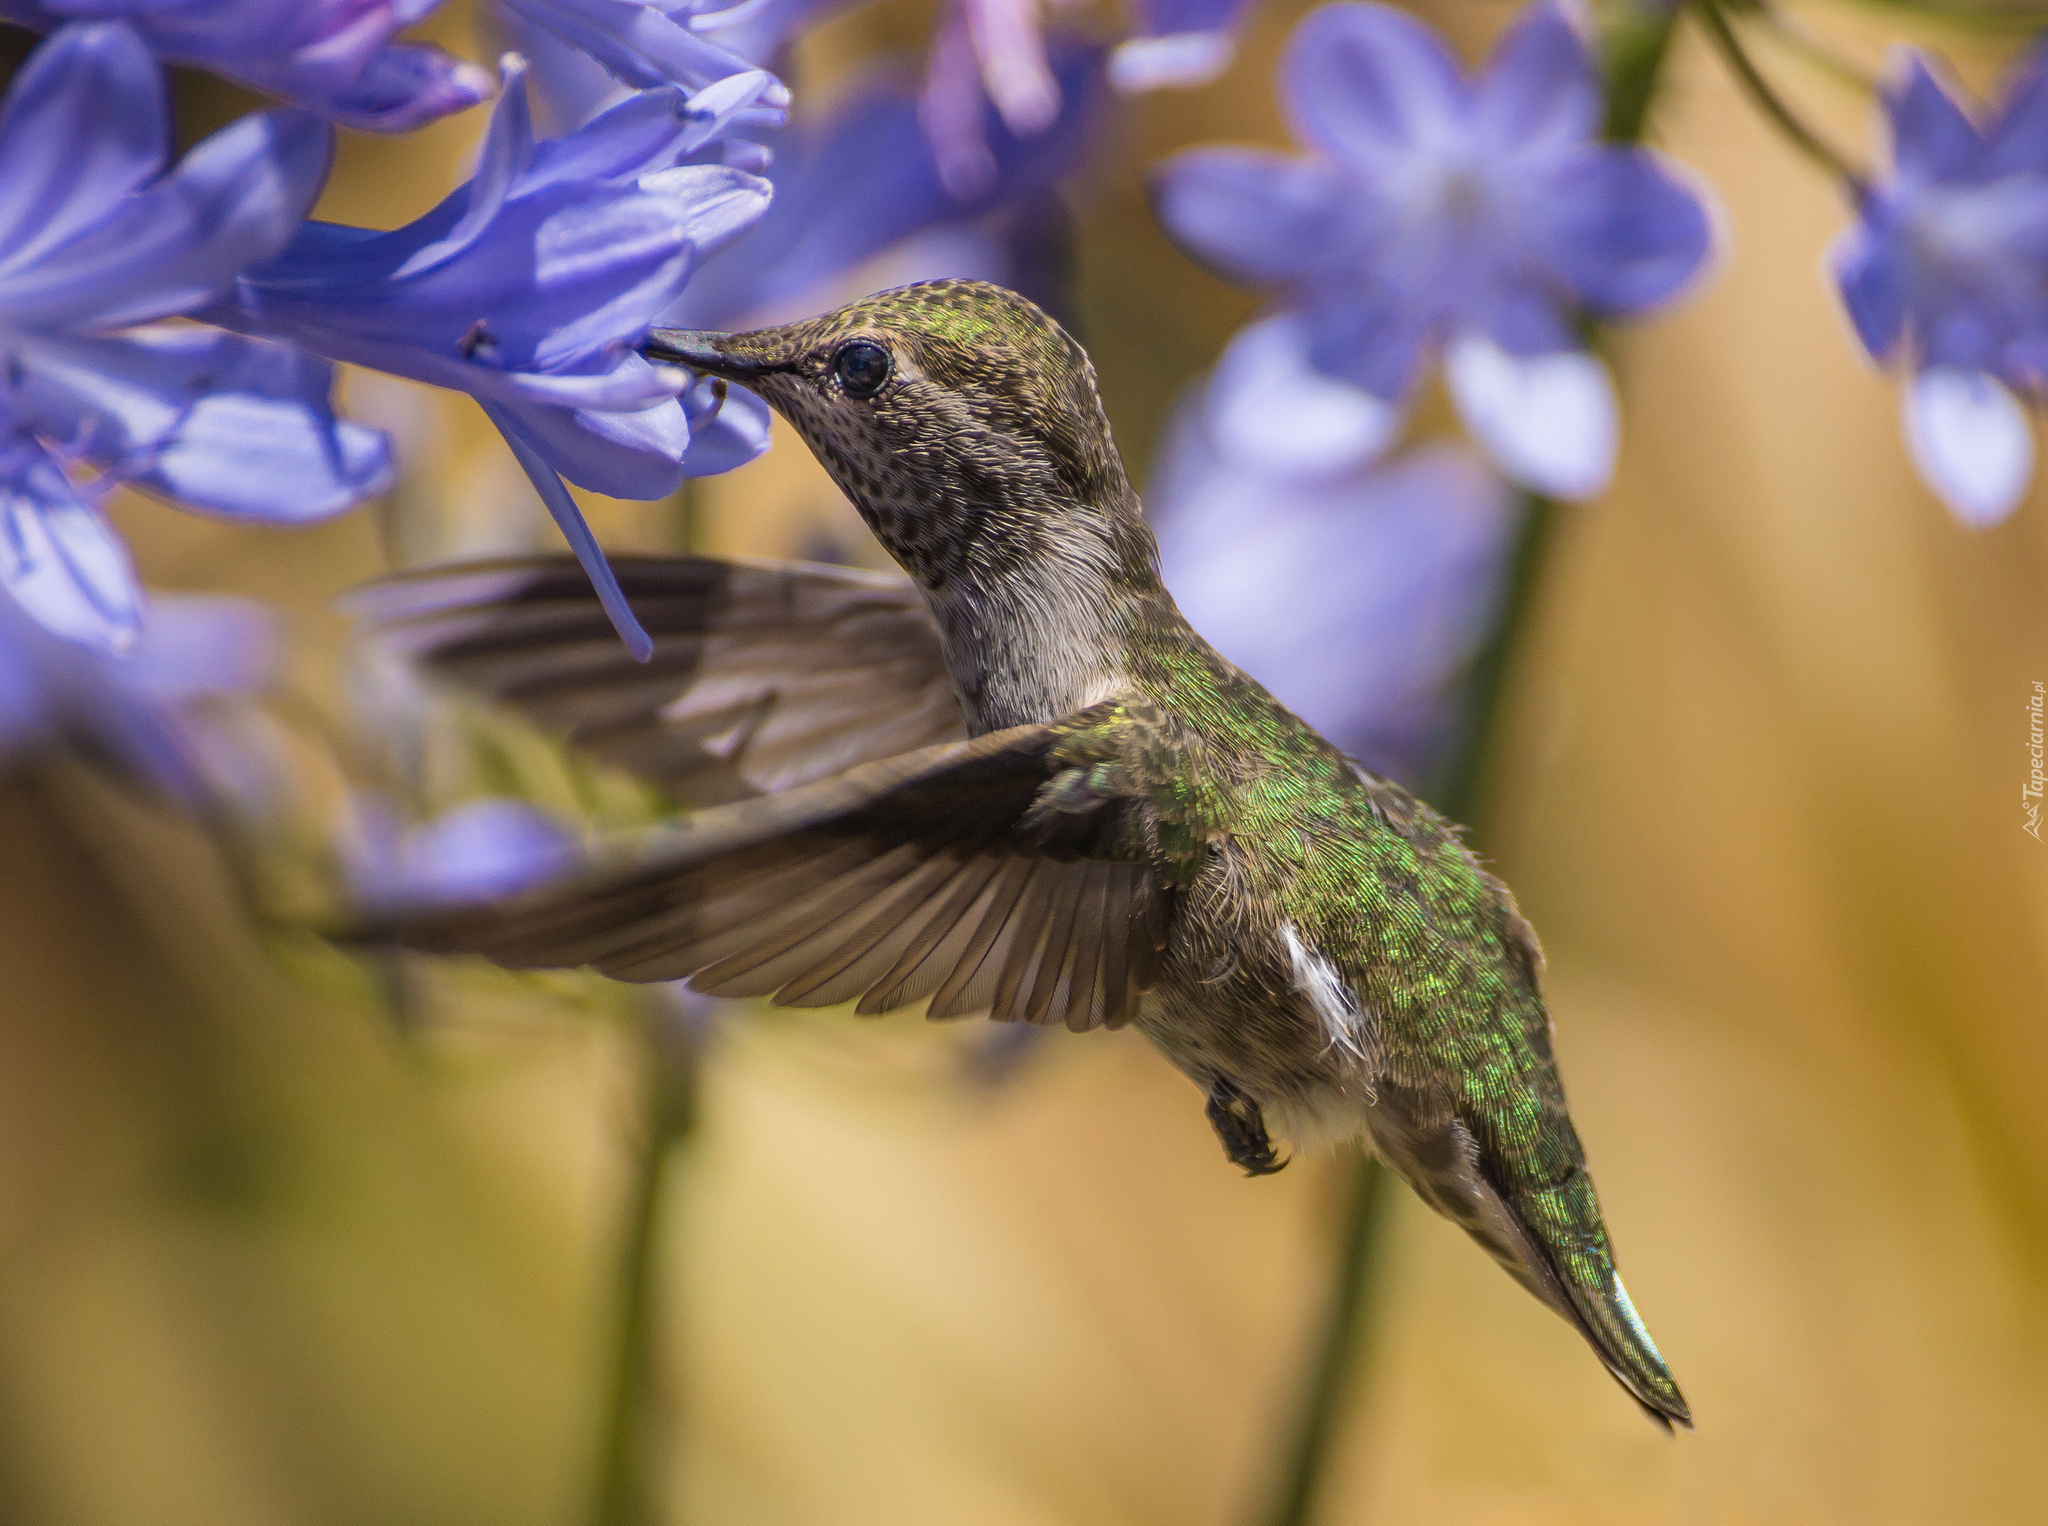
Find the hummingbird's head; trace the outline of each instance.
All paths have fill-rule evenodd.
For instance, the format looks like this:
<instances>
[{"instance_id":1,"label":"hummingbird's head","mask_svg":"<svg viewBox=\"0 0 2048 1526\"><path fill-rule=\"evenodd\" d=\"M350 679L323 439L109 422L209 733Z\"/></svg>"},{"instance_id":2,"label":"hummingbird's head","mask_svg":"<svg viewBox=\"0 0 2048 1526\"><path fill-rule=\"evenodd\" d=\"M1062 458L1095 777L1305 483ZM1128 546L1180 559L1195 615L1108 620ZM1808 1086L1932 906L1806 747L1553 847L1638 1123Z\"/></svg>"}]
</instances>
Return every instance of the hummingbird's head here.
<instances>
[{"instance_id":1,"label":"hummingbird's head","mask_svg":"<svg viewBox=\"0 0 2048 1526\"><path fill-rule=\"evenodd\" d=\"M1046 567L1089 567L1107 578L1151 579L1157 553L1110 435L1088 356L1058 324L1022 296L988 283L945 279L882 292L820 317L745 333L655 330L642 349L649 358L724 377L759 394L795 427L899 563L930 590Z\"/></svg>"}]
</instances>

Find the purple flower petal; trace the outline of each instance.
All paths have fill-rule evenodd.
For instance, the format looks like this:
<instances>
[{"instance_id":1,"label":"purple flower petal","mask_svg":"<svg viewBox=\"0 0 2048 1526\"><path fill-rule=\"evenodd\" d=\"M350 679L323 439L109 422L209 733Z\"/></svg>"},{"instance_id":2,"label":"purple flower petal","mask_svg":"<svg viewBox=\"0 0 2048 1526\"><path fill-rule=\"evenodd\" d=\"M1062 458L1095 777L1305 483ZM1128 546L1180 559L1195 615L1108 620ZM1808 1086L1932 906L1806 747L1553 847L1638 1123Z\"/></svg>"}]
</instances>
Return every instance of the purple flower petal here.
<instances>
[{"instance_id":1,"label":"purple flower petal","mask_svg":"<svg viewBox=\"0 0 2048 1526\"><path fill-rule=\"evenodd\" d=\"M1553 0L1539 0L1521 13L1495 48L1473 91L1474 120L1481 134L1500 154L1513 156L1568 147L1598 135L1604 113L1603 88L1589 48Z\"/></svg>"},{"instance_id":2,"label":"purple flower petal","mask_svg":"<svg viewBox=\"0 0 2048 1526\"><path fill-rule=\"evenodd\" d=\"M1841 234L1831 247L1826 260L1856 331L1870 357L1881 364L1892 358L1904 333L1907 319L1911 275L1899 240L1890 230L1859 221Z\"/></svg>"},{"instance_id":3,"label":"purple flower petal","mask_svg":"<svg viewBox=\"0 0 2048 1526\"><path fill-rule=\"evenodd\" d=\"M693 257L687 210L675 197L586 185L554 184L505 204L487 239L476 241L434 267L401 271L413 253L410 229L352 242L310 223L280 259L246 273L240 285L242 304L256 324L335 359L355 361L442 385L476 390L520 371L564 371L578 359L596 361L609 349L616 363L681 285Z\"/></svg>"},{"instance_id":4,"label":"purple flower petal","mask_svg":"<svg viewBox=\"0 0 2048 1526\"><path fill-rule=\"evenodd\" d=\"M1603 490L1611 479L1617 446L1618 410L1611 378L1599 359L1577 350L1530 356L1515 355L1477 333L1464 333L1453 340L1446 356L1446 376L1465 427L1508 476L1543 494L1569 500L1588 499Z\"/></svg>"},{"instance_id":5,"label":"purple flower petal","mask_svg":"<svg viewBox=\"0 0 2048 1526\"><path fill-rule=\"evenodd\" d=\"M686 477L713 475L739 467L761 455L769 446L772 416L769 406L748 390L732 388L714 410L690 419L690 440L683 464ZM693 398L687 393L684 400L686 412Z\"/></svg>"},{"instance_id":6,"label":"purple flower petal","mask_svg":"<svg viewBox=\"0 0 2048 1526\"><path fill-rule=\"evenodd\" d=\"M1217 450L1232 460L1283 477L1320 477L1358 469L1382 453L1398 433L1404 416L1400 405L1317 370L1312 364L1313 320L1301 312L1282 312L1247 326L1233 338L1210 377L1204 401L1206 429Z\"/></svg>"},{"instance_id":7,"label":"purple flower petal","mask_svg":"<svg viewBox=\"0 0 2048 1526\"><path fill-rule=\"evenodd\" d=\"M11 85L0 113L0 261L0 272L22 267L109 215L120 201L155 178L168 155L168 108L159 67L131 29L116 24L70 26L34 51Z\"/></svg>"},{"instance_id":8,"label":"purple flower petal","mask_svg":"<svg viewBox=\"0 0 2048 1526\"><path fill-rule=\"evenodd\" d=\"M668 84L696 87L755 68L746 58L695 33L686 23L665 13L668 8L635 0L500 0L505 7L535 25L543 27L597 61L621 81L640 89ZM772 105L786 106L788 93L779 87L770 96Z\"/></svg>"},{"instance_id":9,"label":"purple flower petal","mask_svg":"<svg viewBox=\"0 0 2048 1526\"><path fill-rule=\"evenodd\" d=\"M641 176L674 167L706 144L724 135L744 114L752 112L777 84L772 75L756 70L722 79L690 95L670 87L636 92L586 120L584 130L536 145L528 189L554 180L607 180Z\"/></svg>"},{"instance_id":10,"label":"purple flower petal","mask_svg":"<svg viewBox=\"0 0 2048 1526\"><path fill-rule=\"evenodd\" d=\"M413 249L391 274L395 281L446 262L470 248L499 215L517 177L527 171L534 156L535 145L524 61L512 53L501 58L502 94L489 120L474 176L444 207L460 201L461 215L444 234Z\"/></svg>"},{"instance_id":11,"label":"purple flower petal","mask_svg":"<svg viewBox=\"0 0 2048 1526\"><path fill-rule=\"evenodd\" d=\"M1405 399L1417 381L1430 337L1428 315L1418 313L1391 290L1356 290L1318 303L1309 311L1312 333L1311 362L1323 374L1347 381L1389 402L1398 403Z\"/></svg>"},{"instance_id":12,"label":"purple flower petal","mask_svg":"<svg viewBox=\"0 0 2048 1526\"><path fill-rule=\"evenodd\" d=\"M107 216L26 265L0 270L0 307L18 328L122 327L192 310L224 290L242 267L276 252L289 239L323 184L332 147L331 130L303 112L279 111L246 116L194 148L175 169L145 189L121 200Z\"/></svg>"},{"instance_id":13,"label":"purple flower petal","mask_svg":"<svg viewBox=\"0 0 2048 1526\"><path fill-rule=\"evenodd\" d=\"M465 803L402 836L388 808L374 799L356 800L353 841L345 853L356 898L367 907L389 909L461 904L498 899L533 887L572 869L578 861L575 837L566 826L527 804L507 798L491 798Z\"/></svg>"},{"instance_id":14,"label":"purple flower petal","mask_svg":"<svg viewBox=\"0 0 2048 1526\"><path fill-rule=\"evenodd\" d=\"M919 117L934 151L939 180L954 197L963 200L983 196L994 179L995 167L982 122L987 101L978 59L964 14L956 9L945 12L928 51L925 77L919 100Z\"/></svg>"},{"instance_id":15,"label":"purple flower petal","mask_svg":"<svg viewBox=\"0 0 2048 1526\"><path fill-rule=\"evenodd\" d=\"M281 92L344 127L375 133L402 133L489 99L494 88L490 73L474 64L430 47L393 44L373 53L350 84L323 99L282 87Z\"/></svg>"},{"instance_id":16,"label":"purple flower petal","mask_svg":"<svg viewBox=\"0 0 2048 1526\"><path fill-rule=\"evenodd\" d=\"M635 411L613 412L501 403L490 404L519 419L525 435L559 473L580 486L611 497L652 500L674 491L684 476L683 457L691 438L686 413L673 398L658 406Z\"/></svg>"},{"instance_id":17,"label":"purple flower petal","mask_svg":"<svg viewBox=\"0 0 2048 1526\"><path fill-rule=\"evenodd\" d=\"M1671 299L1701 272L1712 246L1711 224L1700 196L1654 156L1643 150L1590 146L1565 155L1537 178L1519 202L1539 257L1586 308L1604 317L1625 317Z\"/></svg>"},{"instance_id":18,"label":"purple flower petal","mask_svg":"<svg viewBox=\"0 0 2048 1526\"><path fill-rule=\"evenodd\" d=\"M304 522L342 511L383 488L389 476L388 448L382 434L336 420L329 405L331 367L288 348L196 327L175 326L107 338L23 340L20 352L29 364L14 403L45 437L67 441L67 447L131 484L222 514L277 522Z\"/></svg>"},{"instance_id":19,"label":"purple flower petal","mask_svg":"<svg viewBox=\"0 0 2048 1526\"><path fill-rule=\"evenodd\" d=\"M391 45L390 38L434 9L439 0L40 0L0 0L0 16L49 32L81 18L127 21L155 54L171 61L205 68L279 96L342 125L373 131L403 131L488 97L492 83L486 72L431 48Z\"/></svg>"},{"instance_id":20,"label":"purple flower petal","mask_svg":"<svg viewBox=\"0 0 2048 1526\"><path fill-rule=\"evenodd\" d=\"M741 0L722 7L712 0L691 13L689 25L698 33L713 35L722 46L751 59L773 59L800 35L859 0ZM678 0L661 0L665 5L676 6ZM683 9L689 9L688 0L684 0Z\"/></svg>"},{"instance_id":21,"label":"purple flower petal","mask_svg":"<svg viewBox=\"0 0 2048 1526\"><path fill-rule=\"evenodd\" d=\"M1483 335L1513 355L1530 356L1578 347L1578 340L1568 314L1561 308L1553 286L1524 274L1521 279L1498 279L1472 294L1465 304L1467 328Z\"/></svg>"},{"instance_id":22,"label":"purple flower petal","mask_svg":"<svg viewBox=\"0 0 2048 1526\"><path fill-rule=\"evenodd\" d=\"M2048 174L2048 53L2037 46L2021 58L2004 86L2003 103L1990 128L1984 170L1987 176Z\"/></svg>"},{"instance_id":23,"label":"purple flower petal","mask_svg":"<svg viewBox=\"0 0 2048 1526\"><path fill-rule=\"evenodd\" d=\"M1351 229L1373 204L1373 198L1326 161L1279 154L1267 150L1218 146L1195 148L1176 155L1153 172L1151 193L1156 216L1181 249L1229 278L1250 283L1284 281L1327 269L1349 249Z\"/></svg>"},{"instance_id":24,"label":"purple flower petal","mask_svg":"<svg viewBox=\"0 0 2048 1526\"><path fill-rule=\"evenodd\" d=\"M234 596L160 595L152 598L148 621L133 651L112 671L124 687L141 698L160 705L181 705L212 696L256 693L268 687L277 676L281 653L275 621L261 604Z\"/></svg>"},{"instance_id":25,"label":"purple flower petal","mask_svg":"<svg viewBox=\"0 0 2048 1526\"><path fill-rule=\"evenodd\" d=\"M1990 528L2008 518L2024 498L2033 475L2035 450L2031 425L2017 400L1994 378L1986 374L1933 366L1916 376L1904 395L1903 408L1906 436L1920 474L1964 524L1973 529Z\"/></svg>"},{"instance_id":26,"label":"purple flower petal","mask_svg":"<svg viewBox=\"0 0 2048 1526\"><path fill-rule=\"evenodd\" d=\"M1885 91L1885 102L1892 129L1894 162L1899 175L1915 181L1936 181L1960 174L1975 162L1984 148L1982 137L1963 106L1936 77L1918 50L1903 49L1894 54L1894 78Z\"/></svg>"},{"instance_id":27,"label":"purple flower petal","mask_svg":"<svg viewBox=\"0 0 2048 1526\"><path fill-rule=\"evenodd\" d=\"M1192 88L1207 84L1224 74L1234 57L1236 40L1233 32L1212 31L1179 33L1154 37L1133 37L1114 47L1108 59L1107 74L1111 86L1121 94L1139 94L1166 87Z\"/></svg>"},{"instance_id":28,"label":"purple flower petal","mask_svg":"<svg viewBox=\"0 0 2048 1526\"><path fill-rule=\"evenodd\" d=\"M7 594L0 591L0 754L59 736L112 762L136 779L194 808L204 803L222 787L215 777L224 755L189 708L197 701L224 693L246 692L269 681L275 652L272 628L259 606L237 599L168 596L152 601L150 618L131 652L111 654L59 638L29 619Z\"/></svg>"},{"instance_id":29,"label":"purple flower petal","mask_svg":"<svg viewBox=\"0 0 2048 1526\"><path fill-rule=\"evenodd\" d=\"M131 647L142 624L141 595L123 544L39 446L15 443L0 454L0 586L24 610L53 634L103 651L116 652Z\"/></svg>"},{"instance_id":30,"label":"purple flower petal","mask_svg":"<svg viewBox=\"0 0 2048 1526\"><path fill-rule=\"evenodd\" d=\"M746 171L723 164L681 166L647 175L639 181L642 191L668 199L684 233L700 257L712 254L763 216L773 195L771 184Z\"/></svg>"},{"instance_id":31,"label":"purple flower petal","mask_svg":"<svg viewBox=\"0 0 2048 1526\"><path fill-rule=\"evenodd\" d=\"M504 47L528 59L537 118L550 138L572 133L604 110L641 93L625 85L588 54L570 45L559 35L502 6L493 6L493 21Z\"/></svg>"},{"instance_id":32,"label":"purple flower petal","mask_svg":"<svg viewBox=\"0 0 2048 1526\"><path fill-rule=\"evenodd\" d=\"M1292 130L1301 142L1364 167L1405 160L1419 147L1441 143L1459 130L1471 105L1458 65L1436 34L1405 13L1380 5L1340 0L1311 12L1290 38L1282 62L1283 93Z\"/></svg>"},{"instance_id":33,"label":"purple flower petal","mask_svg":"<svg viewBox=\"0 0 2048 1526\"><path fill-rule=\"evenodd\" d=\"M527 435L521 420L499 406L486 402L483 408L503 434L592 583L613 626L636 661L648 662L653 650L653 642L634 615L616 577L581 512L538 444Z\"/></svg>"},{"instance_id":34,"label":"purple flower petal","mask_svg":"<svg viewBox=\"0 0 2048 1526\"><path fill-rule=\"evenodd\" d=\"M977 62L983 89L1009 128L1022 137L1043 131L1056 119L1063 101L1038 24L1036 0L957 0Z\"/></svg>"}]
</instances>

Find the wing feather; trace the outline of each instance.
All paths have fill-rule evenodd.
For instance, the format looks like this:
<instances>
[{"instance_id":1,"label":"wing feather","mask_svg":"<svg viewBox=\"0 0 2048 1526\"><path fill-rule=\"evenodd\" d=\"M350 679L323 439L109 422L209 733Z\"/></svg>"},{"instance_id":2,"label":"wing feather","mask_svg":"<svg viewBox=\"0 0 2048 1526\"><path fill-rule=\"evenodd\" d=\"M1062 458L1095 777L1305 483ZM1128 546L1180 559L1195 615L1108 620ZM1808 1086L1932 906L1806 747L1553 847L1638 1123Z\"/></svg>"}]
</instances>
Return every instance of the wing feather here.
<instances>
[{"instance_id":1,"label":"wing feather","mask_svg":"<svg viewBox=\"0 0 2048 1526\"><path fill-rule=\"evenodd\" d=\"M899 578L828 566L687 557L618 557L612 561L627 597L656 644L651 661L637 664L621 647L575 560L549 557L471 564L411 573L359 590L350 601L393 646L429 670L515 708L595 756L653 779L690 804L710 804L789 789L866 763L966 737L935 625L913 585Z\"/></svg>"},{"instance_id":2,"label":"wing feather","mask_svg":"<svg viewBox=\"0 0 2048 1526\"><path fill-rule=\"evenodd\" d=\"M927 998L934 1019L987 1010L996 1018L1090 1028L1124 1020L1134 1010L1157 951L1144 946L1169 913L1150 860L1073 856L1145 840L1142 833L1097 830L1082 815L1128 808L1110 797L1077 808L1062 803L1057 834L1045 831L1040 797L1072 801L1077 776L1060 749L1086 715L1048 726L1028 726L868 764L789 791L714 807L614 846L609 865L493 905L422 911L390 921L381 932L417 948L479 953L515 968L587 965L630 981L683 978L712 995L770 997L785 1005L821 1006L859 999L861 1012L883 1012Z\"/></svg>"}]
</instances>

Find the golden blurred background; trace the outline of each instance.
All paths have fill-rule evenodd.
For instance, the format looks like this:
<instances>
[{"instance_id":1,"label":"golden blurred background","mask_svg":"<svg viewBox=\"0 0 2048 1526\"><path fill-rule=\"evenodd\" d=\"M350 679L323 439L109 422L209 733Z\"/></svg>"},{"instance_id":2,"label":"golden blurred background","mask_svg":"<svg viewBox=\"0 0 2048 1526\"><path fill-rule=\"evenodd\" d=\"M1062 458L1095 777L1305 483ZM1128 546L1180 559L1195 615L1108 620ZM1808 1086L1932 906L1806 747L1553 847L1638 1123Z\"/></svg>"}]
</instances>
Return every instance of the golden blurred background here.
<instances>
[{"instance_id":1,"label":"golden blurred background","mask_svg":"<svg viewBox=\"0 0 2048 1526\"><path fill-rule=\"evenodd\" d=\"M1864 366L1818 264L1848 210L1750 111L1694 34L1681 33L1652 138L1712 184L1723 214L1720 268L1700 297L1615 343L1627 419L1614 489L1564 516L1492 783L1497 860L1547 944L1562 1064L1632 1291L1696 1409L1698 1433L1669 1440L1647 1425L1577 1338L1402 1189L1376 1270L1369 1331L1319 1522L2028 1522L2048 1515L2048 850L2020 831L2027 692L2048 674L2048 505L2043 492L1995 532L1964 532L1916 482L1900 442L1895 384ZM368 974L244 919L229 874L198 829L68 766L0 782L0 1519L23 1526L551 1526L584 1520L598 1445L620 1223L654 1055L635 993L463 972L435 981L449 1018L414 1036L392 1027ZM998 1086L969 1078L957 1029L746 1008L718 1026L702 1064L697 1124L665 1180L654 1348L660 1521L1110 1526L1256 1522L1267 1502L1329 1279L1339 1171L1325 1158L1252 1182L1224 1165L1192 1088L1132 1035L1054 1036ZM226 526L135 502L116 513L151 586L255 594L289 609L294 689L338 709L336 592L405 558L447 554L406 528L404 504L433 501L466 549L550 544L539 504L469 400L352 376L349 405L416 449L397 507L295 532ZM1125 103L1077 198L1078 311L1122 445L1139 472L1171 402L1254 306L1171 252L1145 207L1142 171L1174 147L1215 138L1285 142L1269 87L1277 48L1305 5L1275 0L1220 83ZM699 550L878 556L805 452L782 437L765 459L691 492ZM478 112L399 141L350 138L320 215L388 227L420 213L466 173ZM794 75L805 105L861 58L921 38L930 11L888 0L815 33ZM675 505L593 505L613 545L672 544ZM1799 13L1875 63L1896 16L1818 5ZM1841 142L1868 142L1864 106L1812 77L1794 88ZM1421 8L1476 55L1508 7L1463 0ZM1998 46L1929 32L1980 83L1995 75ZM428 32L473 59L492 51L455 5Z\"/></svg>"}]
</instances>

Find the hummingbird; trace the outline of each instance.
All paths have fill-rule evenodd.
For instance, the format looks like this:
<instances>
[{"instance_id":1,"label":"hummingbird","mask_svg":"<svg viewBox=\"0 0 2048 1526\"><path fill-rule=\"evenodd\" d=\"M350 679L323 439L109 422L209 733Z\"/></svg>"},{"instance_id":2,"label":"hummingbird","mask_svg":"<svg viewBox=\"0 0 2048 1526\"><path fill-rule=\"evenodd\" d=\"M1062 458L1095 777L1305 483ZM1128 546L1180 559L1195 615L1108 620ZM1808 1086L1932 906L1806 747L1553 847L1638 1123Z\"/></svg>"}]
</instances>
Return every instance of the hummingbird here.
<instances>
[{"instance_id":1,"label":"hummingbird","mask_svg":"<svg viewBox=\"0 0 2048 1526\"><path fill-rule=\"evenodd\" d=\"M840 568L690 557L619 558L616 572L656 647L645 666L624 655L573 560L516 560L398 576L359 597L390 639L428 668L513 705L600 757L638 771L698 808L600 847L579 871L499 901L395 914L378 933L417 950L477 954L511 968L589 967L629 982L681 979L711 994L880 1013L924 1003L933 1020L973 1015L1086 1030L1133 1025L1206 1096L1206 1113L1230 1161L1255 1176L1281 1168L1275 1132L1299 1150L1355 1141L1376 1153L1584 1338L1627 1392L1662 1426L1692 1424L1687 1404L1625 1291L1558 1074L1537 937L1510 894L1431 807L1346 756L1201 639L1161 582L1156 544L1114 444L1089 358L1070 334L1025 298L988 283L947 279L876 294L818 318L746 332L653 330L642 353L754 391L801 435L908 579Z\"/></svg>"}]
</instances>

